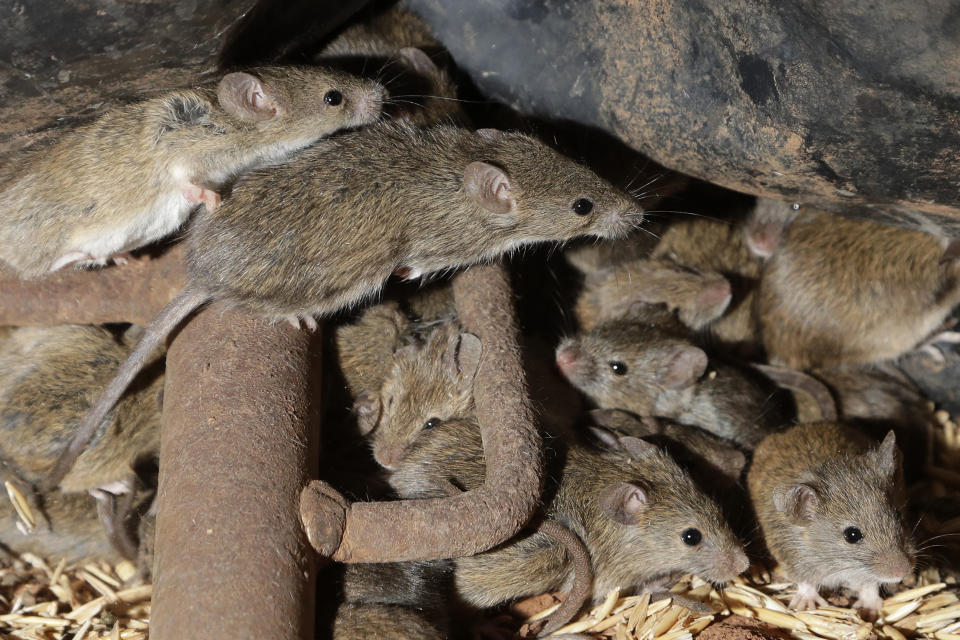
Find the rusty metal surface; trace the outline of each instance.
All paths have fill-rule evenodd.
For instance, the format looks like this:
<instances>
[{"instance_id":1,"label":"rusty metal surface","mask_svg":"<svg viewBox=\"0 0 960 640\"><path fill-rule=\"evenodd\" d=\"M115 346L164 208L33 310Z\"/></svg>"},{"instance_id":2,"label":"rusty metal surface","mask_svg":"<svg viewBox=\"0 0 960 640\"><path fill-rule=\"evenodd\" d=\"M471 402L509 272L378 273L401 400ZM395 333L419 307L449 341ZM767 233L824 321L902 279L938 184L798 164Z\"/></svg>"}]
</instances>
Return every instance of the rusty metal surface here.
<instances>
[{"instance_id":1,"label":"rusty metal surface","mask_svg":"<svg viewBox=\"0 0 960 640\"><path fill-rule=\"evenodd\" d=\"M508 276L502 265L472 267L455 278L453 287L460 321L465 330L477 334L484 347L474 386L477 417L481 427L487 471L484 486L450 498L391 502L356 502L349 504L327 484L317 480L305 489L301 501L301 514L312 545L320 552L342 562L386 562L435 559L469 555L483 551L512 537L529 520L539 501L543 474L542 447L528 392L519 346L519 331Z\"/></svg>"},{"instance_id":2,"label":"rusty metal surface","mask_svg":"<svg viewBox=\"0 0 960 640\"><path fill-rule=\"evenodd\" d=\"M181 245L176 245L158 257L133 260L129 264L97 270L64 269L36 280L22 280L13 272L0 267L0 325L21 325L94 324L117 322L132 322L145 326L182 288L186 280L185 251Z\"/></svg>"},{"instance_id":3,"label":"rusty metal surface","mask_svg":"<svg viewBox=\"0 0 960 640\"><path fill-rule=\"evenodd\" d=\"M313 553L307 544L296 512L300 490L314 473L319 455L315 406L319 399L315 359L319 354L319 342L311 334L278 324L274 325L247 313L212 305L185 325L170 347L167 360L156 530L154 599L150 635L155 640L191 640L247 638L286 640L313 638Z\"/></svg>"},{"instance_id":4,"label":"rusty metal surface","mask_svg":"<svg viewBox=\"0 0 960 640\"><path fill-rule=\"evenodd\" d=\"M490 0L484 1L406 0L407 5L422 15L484 93L526 111L604 129L665 166L745 192L803 200L815 197L836 208L873 202L889 205L875 214L916 224L902 208L921 210L924 226L954 228L949 219L960 217L960 191L955 187L960 168L960 19L960 4L946 0L907 4L890 0L849 0L845 2L758 0Z\"/></svg>"}]
</instances>

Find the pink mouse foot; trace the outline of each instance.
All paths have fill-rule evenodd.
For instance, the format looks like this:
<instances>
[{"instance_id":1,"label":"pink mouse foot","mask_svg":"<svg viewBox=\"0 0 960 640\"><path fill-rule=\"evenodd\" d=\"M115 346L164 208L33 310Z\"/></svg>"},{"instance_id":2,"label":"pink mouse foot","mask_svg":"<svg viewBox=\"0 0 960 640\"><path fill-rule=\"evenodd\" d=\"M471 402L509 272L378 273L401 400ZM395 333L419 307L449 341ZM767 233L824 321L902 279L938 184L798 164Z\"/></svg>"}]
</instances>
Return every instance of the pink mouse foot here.
<instances>
[{"instance_id":1,"label":"pink mouse foot","mask_svg":"<svg viewBox=\"0 0 960 640\"><path fill-rule=\"evenodd\" d=\"M858 591L858 598L852 606L861 616L866 621L871 622L876 620L879 615L882 604L882 599L879 593L879 586L876 584L869 584L861 587Z\"/></svg>"},{"instance_id":2,"label":"pink mouse foot","mask_svg":"<svg viewBox=\"0 0 960 640\"><path fill-rule=\"evenodd\" d=\"M800 610L814 609L820 606L828 606L827 601L819 595L818 590L815 585L808 583L798 583L797 588L797 592L793 597L788 605L791 609Z\"/></svg>"},{"instance_id":3,"label":"pink mouse foot","mask_svg":"<svg viewBox=\"0 0 960 640\"><path fill-rule=\"evenodd\" d=\"M182 188L182 193L188 202L205 205L208 211L212 211L219 207L221 200L220 194L216 192L192 183L189 183Z\"/></svg>"}]
</instances>

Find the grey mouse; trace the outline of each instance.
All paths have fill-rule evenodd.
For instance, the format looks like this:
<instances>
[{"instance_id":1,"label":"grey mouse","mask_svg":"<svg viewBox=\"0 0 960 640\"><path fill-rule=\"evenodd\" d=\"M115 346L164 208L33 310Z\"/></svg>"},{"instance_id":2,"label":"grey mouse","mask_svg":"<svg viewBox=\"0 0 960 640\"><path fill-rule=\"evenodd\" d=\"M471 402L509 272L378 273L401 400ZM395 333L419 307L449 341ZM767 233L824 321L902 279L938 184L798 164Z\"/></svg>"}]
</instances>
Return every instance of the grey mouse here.
<instances>
[{"instance_id":1,"label":"grey mouse","mask_svg":"<svg viewBox=\"0 0 960 640\"><path fill-rule=\"evenodd\" d=\"M213 299L244 307L269 319L300 319L315 326L314 318L371 299L395 271L411 277L492 259L531 243L566 240L583 234L614 239L642 221L642 212L632 198L583 167L524 134L491 130L470 131L450 126L420 128L401 123L376 125L323 140L288 164L250 174L236 185L231 198L218 208L199 212L188 235L188 284L158 315L87 418L45 486L55 486L148 356L187 315ZM264 207L276 208L272 215L264 215Z\"/></svg>"},{"instance_id":2,"label":"grey mouse","mask_svg":"<svg viewBox=\"0 0 960 640\"><path fill-rule=\"evenodd\" d=\"M213 210L219 205L222 189L246 171L284 161L297 150L334 131L371 122L378 117L384 95L381 85L336 71L315 67L267 67L224 75L215 88L203 86L173 92L108 111L96 121L67 134L51 147L26 153L23 158L8 165L0 179L0 258L26 277L36 277L72 263L103 264L112 257L163 238L179 228L199 202Z\"/></svg>"}]
</instances>

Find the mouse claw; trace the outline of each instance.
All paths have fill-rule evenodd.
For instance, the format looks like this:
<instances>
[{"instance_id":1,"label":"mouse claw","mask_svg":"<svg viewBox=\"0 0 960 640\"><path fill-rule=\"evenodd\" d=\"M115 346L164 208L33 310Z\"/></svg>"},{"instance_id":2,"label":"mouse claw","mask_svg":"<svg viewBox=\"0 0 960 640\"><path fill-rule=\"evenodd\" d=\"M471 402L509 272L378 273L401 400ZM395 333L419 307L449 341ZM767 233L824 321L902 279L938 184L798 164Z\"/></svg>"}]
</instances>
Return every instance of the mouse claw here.
<instances>
[{"instance_id":1,"label":"mouse claw","mask_svg":"<svg viewBox=\"0 0 960 640\"><path fill-rule=\"evenodd\" d=\"M346 519L350 506L349 501L330 485L320 480L313 480L301 491L299 510L302 523L311 546L321 555L331 557L340 545L346 524Z\"/></svg>"},{"instance_id":2,"label":"mouse claw","mask_svg":"<svg viewBox=\"0 0 960 640\"><path fill-rule=\"evenodd\" d=\"M310 332L314 332L318 329L318 324L315 318L310 315L302 316L302 317L296 314L292 314L285 317L285 318L295 330L305 329Z\"/></svg>"},{"instance_id":3,"label":"mouse claw","mask_svg":"<svg viewBox=\"0 0 960 640\"><path fill-rule=\"evenodd\" d=\"M793 597L788 605L790 609L801 610L814 609L820 606L827 606L828 602L820 595L816 586L809 583L798 583L797 588L797 592Z\"/></svg>"}]
</instances>

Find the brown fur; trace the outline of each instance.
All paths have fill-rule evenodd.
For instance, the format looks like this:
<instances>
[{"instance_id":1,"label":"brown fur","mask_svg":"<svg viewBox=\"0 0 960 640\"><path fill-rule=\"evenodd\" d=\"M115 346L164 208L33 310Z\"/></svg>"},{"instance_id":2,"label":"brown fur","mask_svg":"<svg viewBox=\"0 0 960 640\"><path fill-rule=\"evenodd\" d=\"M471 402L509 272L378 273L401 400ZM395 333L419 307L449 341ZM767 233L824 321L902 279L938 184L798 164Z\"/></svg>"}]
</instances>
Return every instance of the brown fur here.
<instances>
[{"instance_id":1,"label":"brown fur","mask_svg":"<svg viewBox=\"0 0 960 640\"><path fill-rule=\"evenodd\" d=\"M942 241L930 235L870 222L847 219L811 209L792 223L778 249L765 265L755 308L762 328L763 342L771 362L798 369L806 369L838 365L873 363L898 357L938 328L960 298L957 263L940 264L944 249Z\"/></svg>"},{"instance_id":2,"label":"brown fur","mask_svg":"<svg viewBox=\"0 0 960 640\"><path fill-rule=\"evenodd\" d=\"M375 459L386 468L395 468L422 431L430 428L431 421L442 421L473 413L473 380L480 357L479 340L472 336L466 336L466 344L457 323L447 322L440 325L428 334L423 344L413 344L398 351L392 358L393 366L383 385L379 396L368 403L360 403L357 411L363 415L380 415L370 439Z\"/></svg>"},{"instance_id":3,"label":"brown fur","mask_svg":"<svg viewBox=\"0 0 960 640\"><path fill-rule=\"evenodd\" d=\"M11 164L0 199L0 257L28 278L44 274L69 253L89 254L81 261L102 263L114 254L148 244L174 231L194 206L180 192L189 183L217 191L246 171L278 162L322 136L341 128L368 123L379 115L383 89L378 84L335 71L304 67L264 67L253 71L277 111L271 117L252 120L219 104L217 90L211 87L186 89L111 110L93 123L66 134L55 146L30 153ZM333 88L342 92L343 102L335 106L324 105L323 96ZM178 213L161 216L158 211L175 206Z\"/></svg>"},{"instance_id":4,"label":"brown fur","mask_svg":"<svg viewBox=\"0 0 960 640\"><path fill-rule=\"evenodd\" d=\"M702 272L682 267L669 260L642 259L587 274L584 283L584 290L575 305L575 314L582 328L589 329L606 320L623 316L638 302L652 304L664 303L670 311L676 311L681 322L693 329L700 329L722 316L730 301L731 296L730 283L717 272Z\"/></svg>"},{"instance_id":5,"label":"brown fur","mask_svg":"<svg viewBox=\"0 0 960 640\"><path fill-rule=\"evenodd\" d=\"M640 416L655 416L669 418L683 424L697 426L718 436L748 447L755 446L767 433L785 423L789 416L784 407L772 393L772 385L765 385L763 379L747 371L719 362L708 363L707 354L691 343L667 318L654 320L623 320L604 324L585 334L564 340L557 350L557 362L567 379L599 408L622 409Z\"/></svg>"},{"instance_id":6,"label":"brown fur","mask_svg":"<svg viewBox=\"0 0 960 640\"><path fill-rule=\"evenodd\" d=\"M791 580L820 587L850 586L858 589L886 582L896 582L912 570L914 550L899 510L900 491L897 452L891 438L886 447L879 447L856 430L836 423L814 423L768 436L756 449L748 476L750 494L768 549ZM858 527L864 535L858 544L847 543L843 532L850 526ZM793 503L791 496L813 496L813 503L803 499ZM801 493L791 493L791 487L806 487Z\"/></svg>"},{"instance_id":7,"label":"brown fur","mask_svg":"<svg viewBox=\"0 0 960 640\"><path fill-rule=\"evenodd\" d=\"M87 494L66 494L57 492L44 497L43 510L50 524L50 528L39 528L26 535L17 528L18 517L10 501L4 494L0 499L0 548L16 554L29 553L57 560L64 558L71 563L84 561L105 560L112 563L121 561L123 557L107 538L99 518L95 499Z\"/></svg>"},{"instance_id":8,"label":"brown fur","mask_svg":"<svg viewBox=\"0 0 960 640\"><path fill-rule=\"evenodd\" d=\"M652 586L660 579L688 571L718 582L728 581L748 566L739 543L726 525L717 505L703 495L685 472L664 454L649 444L638 459L632 459L621 452L599 452L575 445L568 448L556 492L545 510L545 516L562 523L581 538L590 552L594 570L593 598L603 597L611 587ZM570 587L572 568L561 546L541 532L527 532L507 546L472 557L456 560L455 580L458 592L466 601L477 606L490 606L527 595ZM450 485L469 490L482 484L485 472L479 428L472 418L443 421L432 430L422 433L389 481L404 498L445 495ZM606 510L605 501L621 486L643 487L648 499L645 510L636 516L627 516L627 525L613 520ZM694 548L683 544L680 532L694 526L702 532L703 541Z\"/></svg>"},{"instance_id":9,"label":"brown fur","mask_svg":"<svg viewBox=\"0 0 960 640\"><path fill-rule=\"evenodd\" d=\"M361 75L375 74L376 80L384 82L391 97L387 102L385 110L389 117L399 117L419 126L441 122L467 124L467 119L457 99L457 90L449 72L442 63L439 67L435 60L448 57L423 53L439 50L441 46L432 36L426 24L410 12L393 7L367 21L348 27L323 48L315 60L322 64L337 64ZM419 53L410 53L409 48L419 49Z\"/></svg>"},{"instance_id":10,"label":"brown fur","mask_svg":"<svg viewBox=\"0 0 960 640\"><path fill-rule=\"evenodd\" d=\"M393 301L368 308L355 322L339 326L336 330L335 338L340 368L352 396L356 399L376 396L393 367L394 352L403 344L403 338L410 328L410 322Z\"/></svg>"},{"instance_id":11,"label":"brown fur","mask_svg":"<svg viewBox=\"0 0 960 640\"><path fill-rule=\"evenodd\" d=\"M763 262L751 253L746 244L742 227L738 224L705 219L676 221L664 233L662 239L652 254L654 258L671 260L679 265L704 272L716 272L727 278L733 289L732 299L723 315L708 326L708 334L725 346L748 349L758 341L756 324L753 318L753 293Z\"/></svg>"},{"instance_id":12,"label":"brown fur","mask_svg":"<svg viewBox=\"0 0 960 640\"><path fill-rule=\"evenodd\" d=\"M580 235L616 238L641 220L642 212L629 195L527 135L489 130L473 132L444 125L423 129L404 124L383 124L323 140L291 162L267 171L256 171L239 182L229 200L213 211L205 209L195 218L188 239L188 285L156 316L142 339L83 422L44 485L47 489L55 487L150 353L190 312L213 299L240 305L272 319L310 318L357 304L377 293L391 274L401 269L410 277L488 260L533 242L566 240ZM589 196L593 205L585 216L574 212L574 204ZM267 206L277 215L263 215Z\"/></svg>"},{"instance_id":13,"label":"brown fur","mask_svg":"<svg viewBox=\"0 0 960 640\"><path fill-rule=\"evenodd\" d=\"M117 367L129 355L131 336L118 341L109 331L97 327L69 325L45 328L24 327L13 330L6 349L0 351L0 430L3 434L0 445L0 457L21 480L32 483L41 480L52 468L80 421ZM136 387L124 395L61 485L66 492L84 491L133 477L134 463L159 453L161 413L158 398L163 388L162 357L158 357Z\"/></svg>"},{"instance_id":14,"label":"brown fur","mask_svg":"<svg viewBox=\"0 0 960 640\"><path fill-rule=\"evenodd\" d=\"M346 602L339 605L335 616L332 636L333 640L445 640L450 637L443 627L423 612L411 607L373 603L352 603Z\"/></svg>"}]
</instances>

